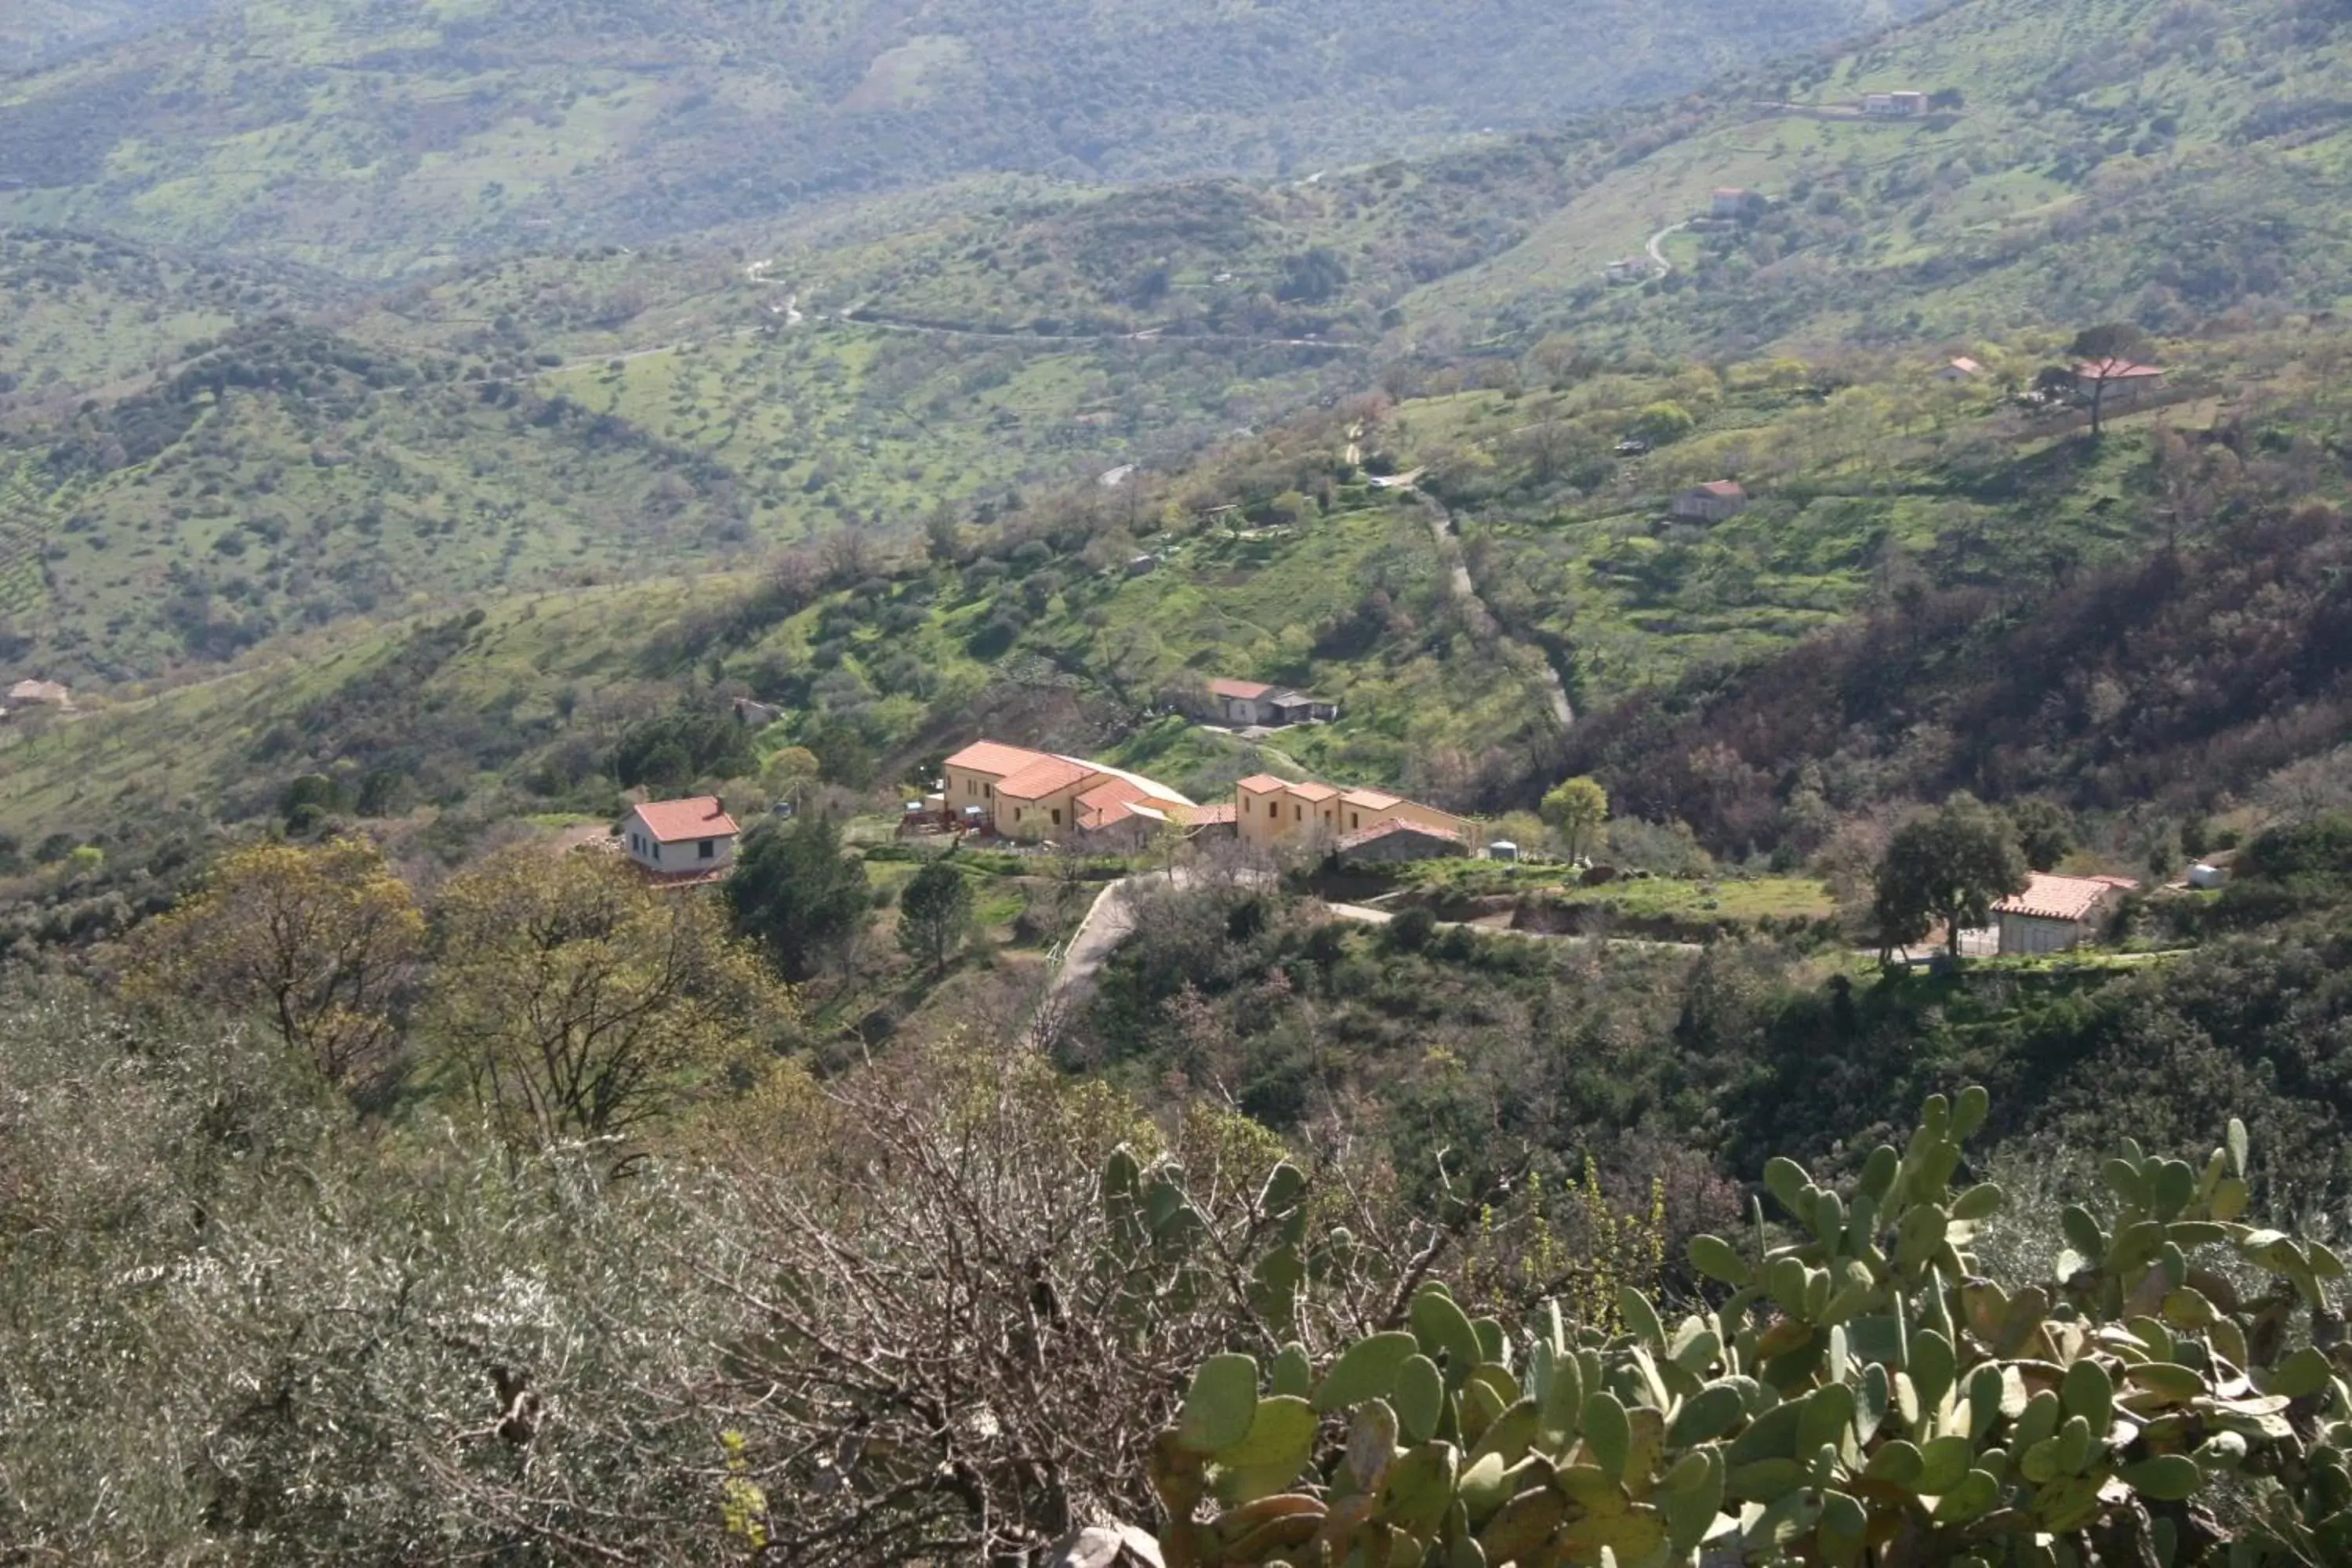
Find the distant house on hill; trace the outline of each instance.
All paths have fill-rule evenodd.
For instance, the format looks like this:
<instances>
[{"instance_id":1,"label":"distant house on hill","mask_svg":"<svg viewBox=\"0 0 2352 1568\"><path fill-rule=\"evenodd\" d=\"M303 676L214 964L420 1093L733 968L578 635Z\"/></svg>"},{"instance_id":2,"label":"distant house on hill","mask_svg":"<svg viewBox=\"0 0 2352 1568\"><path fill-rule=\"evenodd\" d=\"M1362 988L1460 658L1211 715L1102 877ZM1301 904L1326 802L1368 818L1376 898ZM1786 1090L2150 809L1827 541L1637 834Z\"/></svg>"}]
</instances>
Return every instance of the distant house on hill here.
<instances>
[{"instance_id":1,"label":"distant house on hill","mask_svg":"<svg viewBox=\"0 0 2352 1568\"><path fill-rule=\"evenodd\" d=\"M72 707L68 686L58 682L28 679L16 682L7 689L6 701L13 706L42 706L68 709Z\"/></svg>"},{"instance_id":2,"label":"distant house on hill","mask_svg":"<svg viewBox=\"0 0 2352 1568\"><path fill-rule=\"evenodd\" d=\"M1336 842L1335 849L1344 858L1367 862L1390 863L1461 857L1468 852L1462 839L1441 829L1409 821L1394 820L1343 836Z\"/></svg>"},{"instance_id":3,"label":"distant house on hill","mask_svg":"<svg viewBox=\"0 0 2352 1568\"><path fill-rule=\"evenodd\" d=\"M2165 369L2119 357L2077 362L2068 369L2076 392L2088 397L2095 391L2102 392L2106 408L2130 407L2164 388Z\"/></svg>"},{"instance_id":4,"label":"distant house on hill","mask_svg":"<svg viewBox=\"0 0 2352 1568\"><path fill-rule=\"evenodd\" d=\"M2066 951L2096 937L2100 918L2137 884L2127 879L2112 877L2077 878L2035 873L2026 889L1992 905L1999 933L1998 952L2003 956L2043 954Z\"/></svg>"},{"instance_id":5,"label":"distant house on hill","mask_svg":"<svg viewBox=\"0 0 2352 1568\"><path fill-rule=\"evenodd\" d=\"M1338 705L1296 689L1264 683L1227 679L1212 679L1208 689L1213 715L1227 724L1242 727L1276 727L1337 720Z\"/></svg>"},{"instance_id":6,"label":"distant house on hill","mask_svg":"<svg viewBox=\"0 0 2352 1568\"><path fill-rule=\"evenodd\" d=\"M2077 401L2090 409L2093 433L2099 433L2106 416L2137 407L2162 392L2166 373L2162 368L2122 358L2107 358L2076 362L2065 373Z\"/></svg>"},{"instance_id":7,"label":"distant house on hill","mask_svg":"<svg viewBox=\"0 0 2352 1568\"><path fill-rule=\"evenodd\" d=\"M632 861L646 871L667 882L684 884L715 880L726 874L734 858L739 827L717 797L700 796L687 799L639 805L632 808L621 824L621 839Z\"/></svg>"},{"instance_id":8,"label":"distant house on hill","mask_svg":"<svg viewBox=\"0 0 2352 1568\"><path fill-rule=\"evenodd\" d=\"M1270 848L1295 843L1315 844L1366 858L1407 859L1469 855L1472 826L1460 816L1378 790L1344 788L1314 781L1294 783L1262 773L1238 783L1235 794L1236 826L1242 840L1255 847ZM1412 835L1384 844L1389 829L1410 827ZM1357 855L1358 850L1379 842L1384 847L1369 855Z\"/></svg>"},{"instance_id":9,"label":"distant house on hill","mask_svg":"<svg viewBox=\"0 0 2352 1568\"><path fill-rule=\"evenodd\" d=\"M1969 382L1981 378L1985 373L1985 367L1972 357L1958 356L1949 360L1937 374L1939 379L1948 382Z\"/></svg>"},{"instance_id":10,"label":"distant house on hill","mask_svg":"<svg viewBox=\"0 0 2352 1568\"><path fill-rule=\"evenodd\" d=\"M1733 480L1717 480L1694 486L1677 494L1671 502L1672 516L1679 520L1718 523L1737 516L1747 508L1748 499L1744 488Z\"/></svg>"},{"instance_id":11,"label":"distant house on hill","mask_svg":"<svg viewBox=\"0 0 2352 1568\"><path fill-rule=\"evenodd\" d=\"M947 758L939 809L952 824L1024 841L1120 829L1146 835L1180 817L1194 806L1184 795L1140 775L1093 762L982 740Z\"/></svg>"},{"instance_id":12,"label":"distant house on hill","mask_svg":"<svg viewBox=\"0 0 2352 1568\"><path fill-rule=\"evenodd\" d=\"M1872 118L1914 118L1924 116L1929 109L1928 95L1922 91L1906 89L1865 94L1862 101L1863 113Z\"/></svg>"}]
</instances>

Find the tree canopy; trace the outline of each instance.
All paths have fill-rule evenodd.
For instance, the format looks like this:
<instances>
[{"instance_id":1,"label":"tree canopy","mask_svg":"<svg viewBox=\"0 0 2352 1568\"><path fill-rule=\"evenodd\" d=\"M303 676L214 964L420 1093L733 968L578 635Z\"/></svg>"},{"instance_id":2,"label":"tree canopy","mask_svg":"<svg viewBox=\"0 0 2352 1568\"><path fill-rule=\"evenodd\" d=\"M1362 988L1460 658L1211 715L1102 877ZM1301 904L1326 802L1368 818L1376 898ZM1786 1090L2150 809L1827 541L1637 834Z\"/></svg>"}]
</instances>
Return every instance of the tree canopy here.
<instances>
[{"instance_id":1,"label":"tree canopy","mask_svg":"<svg viewBox=\"0 0 2352 1568\"><path fill-rule=\"evenodd\" d=\"M1906 821L1893 836L1876 873L1874 914L1882 945L1890 951L1923 940L1937 923L1944 927L1948 952L1959 955L1961 931L1988 924L1993 902L2027 887L2032 874L2011 824L2000 815L1965 794L1953 796L1941 808Z\"/></svg>"},{"instance_id":2,"label":"tree canopy","mask_svg":"<svg viewBox=\"0 0 2352 1568\"><path fill-rule=\"evenodd\" d=\"M761 943L788 979L805 979L818 971L826 960L862 930L873 902L864 862L845 853L838 826L825 817L812 813L787 823L764 822L745 837L725 889L737 931Z\"/></svg>"},{"instance_id":3,"label":"tree canopy","mask_svg":"<svg viewBox=\"0 0 2352 1568\"><path fill-rule=\"evenodd\" d=\"M952 864L940 858L925 865L900 894L898 940L903 951L929 966L934 974L941 973L971 929L974 899L971 883Z\"/></svg>"}]
</instances>

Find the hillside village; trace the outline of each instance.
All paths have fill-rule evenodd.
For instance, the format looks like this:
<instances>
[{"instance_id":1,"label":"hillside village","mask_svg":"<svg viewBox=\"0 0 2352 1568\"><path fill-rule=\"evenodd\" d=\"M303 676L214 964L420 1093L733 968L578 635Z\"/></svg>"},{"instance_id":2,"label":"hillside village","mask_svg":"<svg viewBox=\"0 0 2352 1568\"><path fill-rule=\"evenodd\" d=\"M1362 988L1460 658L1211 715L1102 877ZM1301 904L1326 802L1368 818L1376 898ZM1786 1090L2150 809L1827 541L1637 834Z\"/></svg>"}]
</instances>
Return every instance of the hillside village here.
<instances>
[{"instance_id":1,"label":"hillside village","mask_svg":"<svg viewBox=\"0 0 2352 1568\"><path fill-rule=\"evenodd\" d=\"M2352 1183L2352 13L2306 0L1754 0L1055 5L34 0L0 16L0 1562L808 1568L2315 1568L2352 1560L2352 1363L2340 1230Z\"/></svg>"}]
</instances>

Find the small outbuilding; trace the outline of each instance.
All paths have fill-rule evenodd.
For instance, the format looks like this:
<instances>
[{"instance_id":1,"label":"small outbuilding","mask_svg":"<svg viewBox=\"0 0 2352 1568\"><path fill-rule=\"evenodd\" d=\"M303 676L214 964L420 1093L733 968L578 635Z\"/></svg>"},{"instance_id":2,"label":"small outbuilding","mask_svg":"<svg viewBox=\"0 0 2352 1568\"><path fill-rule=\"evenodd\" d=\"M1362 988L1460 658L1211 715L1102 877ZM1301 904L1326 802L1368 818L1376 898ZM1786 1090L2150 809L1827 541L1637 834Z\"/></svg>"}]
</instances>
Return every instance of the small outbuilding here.
<instances>
[{"instance_id":1,"label":"small outbuilding","mask_svg":"<svg viewBox=\"0 0 2352 1568\"><path fill-rule=\"evenodd\" d=\"M2096 938L2101 921L2123 895L2138 886L2132 879L2116 877L2078 878L2035 873L2026 889L1992 905L1998 931L1998 953L2002 956L2035 955L2063 952Z\"/></svg>"},{"instance_id":2,"label":"small outbuilding","mask_svg":"<svg viewBox=\"0 0 2352 1568\"><path fill-rule=\"evenodd\" d=\"M1464 838L1432 826L1397 818L1339 837L1335 848L1342 859L1383 863L1393 863L1462 857L1466 853Z\"/></svg>"},{"instance_id":3,"label":"small outbuilding","mask_svg":"<svg viewBox=\"0 0 2352 1568\"><path fill-rule=\"evenodd\" d=\"M6 701L13 706L45 706L64 710L72 708L68 688L61 682L29 679L16 682L7 689Z\"/></svg>"},{"instance_id":4,"label":"small outbuilding","mask_svg":"<svg viewBox=\"0 0 2352 1568\"><path fill-rule=\"evenodd\" d=\"M1743 487L1733 480L1717 480L1694 486L1677 494L1671 503L1672 515L1678 520L1719 523L1738 515L1748 506L1748 497Z\"/></svg>"}]
</instances>

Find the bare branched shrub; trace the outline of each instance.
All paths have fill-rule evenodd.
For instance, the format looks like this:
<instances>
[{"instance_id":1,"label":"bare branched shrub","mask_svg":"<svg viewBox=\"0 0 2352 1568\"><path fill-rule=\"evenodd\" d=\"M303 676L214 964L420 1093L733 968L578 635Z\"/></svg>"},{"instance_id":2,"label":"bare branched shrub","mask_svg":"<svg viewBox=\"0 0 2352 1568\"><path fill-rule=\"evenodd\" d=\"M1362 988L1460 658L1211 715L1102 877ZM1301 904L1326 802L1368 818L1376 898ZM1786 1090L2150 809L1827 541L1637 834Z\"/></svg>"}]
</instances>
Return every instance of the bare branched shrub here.
<instances>
[{"instance_id":1,"label":"bare branched shrub","mask_svg":"<svg viewBox=\"0 0 2352 1568\"><path fill-rule=\"evenodd\" d=\"M1397 1223L1375 1177L1331 1163L1310 1183L1314 1232L1348 1231L1347 1262L1307 1282L1296 1310L1269 1301L1258 1272L1282 1230L1265 1188L1281 1147L1242 1119L1200 1110L1166 1135L1106 1087L1067 1081L1025 1051L953 1044L900 1055L762 1120L765 1150L739 1150L765 1173L740 1184L730 1221L709 1228L732 1242L703 1263L762 1325L726 1355L726 1401L743 1440L746 1474L766 1500L759 1530L774 1562L1019 1561L1093 1517L1150 1517L1144 1449L1201 1355L1236 1344L1272 1353L1287 1339L1320 1347L1386 1320L1397 1308L1399 1281L1451 1237ZM1198 1223L1180 1240L1123 1226L1103 1192L1105 1169L1123 1144L1168 1175Z\"/></svg>"}]
</instances>

